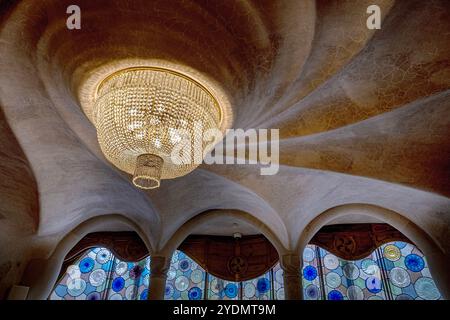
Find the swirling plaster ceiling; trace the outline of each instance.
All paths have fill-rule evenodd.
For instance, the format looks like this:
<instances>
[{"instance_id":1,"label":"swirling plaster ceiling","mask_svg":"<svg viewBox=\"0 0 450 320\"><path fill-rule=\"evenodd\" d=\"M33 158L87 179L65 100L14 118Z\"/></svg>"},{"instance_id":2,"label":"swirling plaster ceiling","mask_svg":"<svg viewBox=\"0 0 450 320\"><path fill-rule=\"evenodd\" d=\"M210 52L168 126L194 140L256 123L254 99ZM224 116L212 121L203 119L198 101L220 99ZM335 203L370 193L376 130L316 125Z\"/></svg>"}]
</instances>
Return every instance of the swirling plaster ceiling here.
<instances>
[{"instance_id":1,"label":"swirling plaster ceiling","mask_svg":"<svg viewBox=\"0 0 450 320\"><path fill-rule=\"evenodd\" d=\"M66 9L73 1L58 0L3 2L0 39L0 101L7 120L29 162L37 184L16 185L12 176L7 177L9 184L1 183L1 188L32 189L39 194L39 212L29 213L39 221L33 244L49 250L70 230L87 219L104 214L119 213L138 223L155 248L162 247L184 223L199 213L212 209L232 209L245 211L266 224L286 248L293 248L308 223L325 210L343 204L368 203L396 211L426 231L444 250L450 250L450 13L448 1L395 0L299 1L126 1L122 0L76 1L82 11L82 30L67 30ZM99 149L94 128L80 109L77 93L85 77L109 62L132 59L156 59L185 65L217 82L226 90L231 99L234 128L280 128L280 172L274 176L259 176L259 166L237 165L204 165L185 177L165 181L159 190L146 192L136 189L125 175L107 163ZM382 10L383 22L381 30L368 30L366 26L366 7L377 3ZM35 198L24 197L25 207L18 206L18 217L30 208L37 211ZM214 225L207 225L201 232L214 232ZM243 226L244 233L251 233L253 227ZM222 225L218 233L225 234L227 225ZM1 139L3 150L11 142ZM230 234L237 226L229 224Z\"/></svg>"}]
</instances>

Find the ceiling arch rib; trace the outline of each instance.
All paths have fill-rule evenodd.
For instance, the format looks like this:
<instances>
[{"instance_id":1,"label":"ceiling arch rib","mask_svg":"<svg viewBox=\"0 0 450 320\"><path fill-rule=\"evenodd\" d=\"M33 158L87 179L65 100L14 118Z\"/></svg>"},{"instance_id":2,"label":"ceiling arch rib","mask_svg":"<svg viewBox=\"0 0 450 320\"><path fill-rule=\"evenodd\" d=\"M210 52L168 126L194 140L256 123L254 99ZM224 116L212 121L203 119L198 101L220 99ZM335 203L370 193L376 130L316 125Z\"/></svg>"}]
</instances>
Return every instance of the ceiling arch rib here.
<instances>
[{"instance_id":1,"label":"ceiling arch rib","mask_svg":"<svg viewBox=\"0 0 450 320\"><path fill-rule=\"evenodd\" d=\"M261 197L250 190L226 178L205 170L198 169L189 175L189 181L181 179L177 180L169 181L159 189L154 192L151 192L150 196L161 215L164 233L161 237L160 247L178 230L186 221L200 213L211 209L240 210L246 212L265 223L277 236L286 247L288 242L288 234L283 221L275 210Z\"/></svg>"},{"instance_id":2,"label":"ceiling arch rib","mask_svg":"<svg viewBox=\"0 0 450 320\"><path fill-rule=\"evenodd\" d=\"M257 194L264 199L270 199L270 203L284 222L288 231L291 241L295 241L297 236L315 216L332 207L349 203L369 203L400 212L426 230L430 228L437 231L448 227L450 221L447 213L450 207L450 203L447 197L409 187L370 178L361 177L327 171L281 166L277 175L271 176L259 176L259 166L252 166L238 165L231 167L217 165L208 167L208 169L253 190ZM443 233L438 232L434 235L442 239L442 243L448 242L448 237Z\"/></svg>"},{"instance_id":3,"label":"ceiling arch rib","mask_svg":"<svg viewBox=\"0 0 450 320\"><path fill-rule=\"evenodd\" d=\"M180 227L164 245L164 246L161 250L162 253L170 254L178 248L186 237L195 233L201 229L204 224L217 222L222 220L225 216L227 220L247 223L251 225L268 239L278 252L281 257L287 250L282 241L272 230L272 229L262 221L256 218L252 215L239 210L215 209L217 210L211 210L205 211L197 215L186 222Z\"/></svg>"}]
</instances>

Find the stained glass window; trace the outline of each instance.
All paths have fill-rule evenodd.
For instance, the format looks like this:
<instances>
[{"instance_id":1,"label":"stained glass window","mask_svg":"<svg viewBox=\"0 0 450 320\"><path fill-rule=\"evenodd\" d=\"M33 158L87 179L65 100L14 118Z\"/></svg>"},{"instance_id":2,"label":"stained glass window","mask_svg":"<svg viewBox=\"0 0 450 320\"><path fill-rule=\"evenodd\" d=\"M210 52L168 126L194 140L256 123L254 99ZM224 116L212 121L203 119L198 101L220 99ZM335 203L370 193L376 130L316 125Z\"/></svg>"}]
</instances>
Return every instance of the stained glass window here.
<instances>
[{"instance_id":1,"label":"stained glass window","mask_svg":"<svg viewBox=\"0 0 450 320\"><path fill-rule=\"evenodd\" d=\"M197 264L197 263L182 252L177 250L172 257L170 268L168 272L165 291L165 300L199 300L204 299L204 291L206 274L203 268Z\"/></svg>"},{"instance_id":2,"label":"stained glass window","mask_svg":"<svg viewBox=\"0 0 450 320\"><path fill-rule=\"evenodd\" d=\"M414 245L402 242L391 242L378 248L370 255L361 260L351 261L344 260L315 245L308 245L303 252L303 266L301 273L305 300L422 300L436 300L442 298L431 276L426 259ZM53 300L147 300L150 271L150 257L137 262L122 261L116 257L106 248L94 248L86 251L71 264L56 285L49 298ZM279 263L262 276L248 281L234 282L221 279L209 274L192 259L182 252L177 250L172 257L170 268L168 272L164 299L173 300L198 300L206 298L212 300L266 300L270 299L283 300L285 296L284 289L283 271Z\"/></svg>"},{"instance_id":3,"label":"stained glass window","mask_svg":"<svg viewBox=\"0 0 450 320\"><path fill-rule=\"evenodd\" d=\"M388 280L387 285L389 288L390 298L398 300L437 300L442 298L431 276L426 259L420 251L414 246L410 244L402 242L395 242L384 245L379 248L380 252L378 262L382 266L385 271L385 275Z\"/></svg>"},{"instance_id":4,"label":"stained glass window","mask_svg":"<svg viewBox=\"0 0 450 320\"><path fill-rule=\"evenodd\" d=\"M239 300L241 292L241 286L239 282L234 282L221 279L214 276L208 273L208 284L209 282L208 291L208 300Z\"/></svg>"},{"instance_id":5,"label":"stained glass window","mask_svg":"<svg viewBox=\"0 0 450 320\"><path fill-rule=\"evenodd\" d=\"M379 247L370 255L363 259L355 261L346 261L319 247L312 245L308 245L303 252L303 276L304 298L312 300L320 299L333 300L371 300L414 299L440 299L440 295L431 276L424 256L415 246L402 242L392 242Z\"/></svg>"},{"instance_id":6,"label":"stained glass window","mask_svg":"<svg viewBox=\"0 0 450 320\"><path fill-rule=\"evenodd\" d=\"M49 300L146 300L148 292L150 268L150 257L144 259L137 263L121 261L116 257L106 248L94 248L88 250L73 262L73 264L69 265L65 273L59 281L50 295Z\"/></svg>"},{"instance_id":7,"label":"stained glass window","mask_svg":"<svg viewBox=\"0 0 450 320\"><path fill-rule=\"evenodd\" d=\"M165 300L197 300L201 299L216 300L255 300L284 299L283 275L279 263L265 274L257 278L251 280L240 282L235 282L222 279L208 273L192 259L181 251L176 251L172 257L171 264L168 273L166 285L165 296Z\"/></svg>"},{"instance_id":8,"label":"stained glass window","mask_svg":"<svg viewBox=\"0 0 450 320\"><path fill-rule=\"evenodd\" d=\"M273 299L273 289L272 291L273 283L272 278L274 272L270 271L262 276L248 281L242 282L242 300L268 300Z\"/></svg>"},{"instance_id":9,"label":"stained glass window","mask_svg":"<svg viewBox=\"0 0 450 320\"><path fill-rule=\"evenodd\" d=\"M322 289L320 285L320 281L321 275L319 274L321 271L319 264L320 260L316 258L318 255L318 248L314 246L309 245L304 249L303 256L303 261L302 278L304 291L304 295L305 299L310 300L318 300L322 298L323 294Z\"/></svg>"},{"instance_id":10,"label":"stained glass window","mask_svg":"<svg viewBox=\"0 0 450 320\"><path fill-rule=\"evenodd\" d=\"M348 261L341 259L321 248L317 248L320 258L318 260L322 267L325 298L329 300L373 300L385 300L385 292L383 287L380 269L376 262L376 254L375 252L364 259L355 261Z\"/></svg>"}]
</instances>

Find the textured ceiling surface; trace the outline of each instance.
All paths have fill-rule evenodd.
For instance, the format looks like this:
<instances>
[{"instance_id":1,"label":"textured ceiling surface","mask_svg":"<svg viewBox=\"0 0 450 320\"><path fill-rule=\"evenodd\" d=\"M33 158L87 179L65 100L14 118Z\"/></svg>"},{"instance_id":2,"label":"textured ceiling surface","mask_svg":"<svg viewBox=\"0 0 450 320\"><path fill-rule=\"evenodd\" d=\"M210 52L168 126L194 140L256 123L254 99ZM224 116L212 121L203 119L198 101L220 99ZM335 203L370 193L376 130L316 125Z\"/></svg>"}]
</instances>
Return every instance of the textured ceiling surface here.
<instances>
[{"instance_id":1,"label":"textured ceiling surface","mask_svg":"<svg viewBox=\"0 0 450 320\"><path fill-rule=\"evenodd\" d=\"M121 0L77 1L82 13L81 30L68 30L66 8L72 1L59 0L3 2L0 25L0 101L7 123L17 140L0 138L2 163L18 162L14 168L2 167L8 174L0 185L3 198L6 189L13 188L27 194L17 204L17 217L11 218L2 211L0 218L21 219L34 229L33 246L49 253L63 236L87 219L106 214L122 214L138 224L155 249L162 248L179 228L196 215L211 209L238 210L248 213L267 226L286 248L292 249L309 223L326 210L341 205L358 203L374 205L397 212L427 232L445 252L450 252L450 8L449 1L395 0L297 1L127 1ZM144 192L133 187L128 176L116 169L105 160L98 146L95 129L80 109L77 93L85 78L104 64L127 59L159 59L187 66L221 84L230 98L233 114L232 128L280 128L280 170L275 176L260 176L258 165L205 165L184 177L163 182L158 190ZM253 226L219 220L217 230L212 222L198 229L199 233L224 234L241 230L244 234L258 232ZM382 10L383 23L380 31L366 28L367 7L376 3ZM25 171L25 164L34 177L13 174L11 170ZM23 150L23 156L6 150Z\"/></svg>"}]
</instances>

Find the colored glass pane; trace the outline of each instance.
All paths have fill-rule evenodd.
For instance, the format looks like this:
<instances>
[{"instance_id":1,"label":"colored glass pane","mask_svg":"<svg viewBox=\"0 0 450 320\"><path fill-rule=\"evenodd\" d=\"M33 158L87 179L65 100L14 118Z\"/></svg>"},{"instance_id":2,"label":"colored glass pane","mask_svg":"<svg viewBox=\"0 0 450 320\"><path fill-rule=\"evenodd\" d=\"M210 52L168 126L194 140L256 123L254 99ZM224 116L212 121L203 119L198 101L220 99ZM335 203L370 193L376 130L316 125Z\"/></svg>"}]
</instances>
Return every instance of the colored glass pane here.
<instances>
[{"instance_id":1,"label":"colored glass pane","mask_svg":"<svg viewBox=\"0 0 450 320\"><path fill-rule=\"evenodd\" d=\"M272 270L262 276L254 279L242 282L242 300L268 300L272 299Z\"/></svg>"},{"instance_id":2,"label":"colored glass pane","mask_svg":"<svg viewBox=\"0 0 450 320\"><path fill-rule=\"evenodd\" d=\"M379 247L370 255L362 259L354 261L348 261L340 258L325 250L314 245L308 245L303 252L303 267L302 274L305 299L352 300L378 300L395 299L399 300L424 299L428 300L441 299L440 294L430 274L426 260L422 253L413 245L402 242L391 242ZM323 296L320 291L324 290Z\"/></svg>"},{"instance_id":3,"label":"colored glass pane","mask_svg":"<svg viewBox=\"0 0 450 320\"><path fill-rule=\"evenodd\" d=\"M206 275L205 270L183 252L177 250L173 255L167 277L165 292L165 300L199 300L204 299L204 291Z\"/></svg>"},{"instance_id":4,"label":"colored glass pane","mask_svg":"<svg viewBox=\"0 0 450 320\"><path fill-rule=\"evenodd\" d=\"M49 300L131 300L146 299L149 285L149 271L150 257L135 263L122 261L117 258L106 248L94 248L88 250L78 257L72 264L68 266L66 271L59 281L50 295Z\"/></svg>"}]
</instances>

